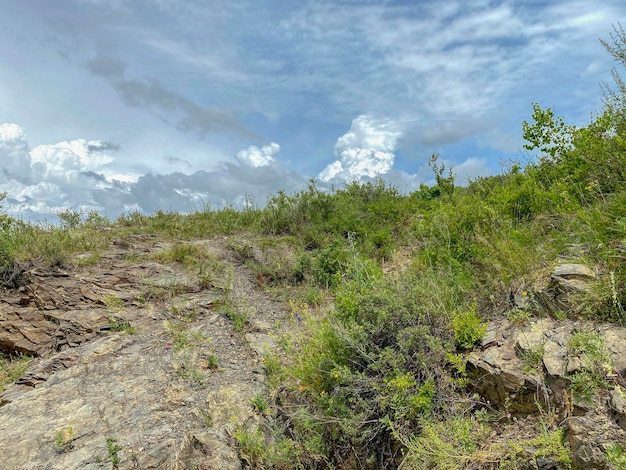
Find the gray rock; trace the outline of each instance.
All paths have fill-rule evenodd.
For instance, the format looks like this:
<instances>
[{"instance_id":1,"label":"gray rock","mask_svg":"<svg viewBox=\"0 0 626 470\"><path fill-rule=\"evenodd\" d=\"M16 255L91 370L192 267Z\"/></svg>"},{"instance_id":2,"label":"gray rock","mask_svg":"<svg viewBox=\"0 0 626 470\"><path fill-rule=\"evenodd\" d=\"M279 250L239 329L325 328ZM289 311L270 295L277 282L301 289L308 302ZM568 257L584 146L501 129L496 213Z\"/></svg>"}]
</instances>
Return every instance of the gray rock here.
<instances>
[{"instance_id":1,"label":"gray rock","mask_svg":"<svg viewBox=\"0 0 626 470\"><path fill-rule=\"evenodd\" d=\"M255 288L252 275L244 264L234 265L229 287L233 301L259 308L253 330L244 337L233 335L231 323L218 308L223 294L207 286L200 287L194 277L158 263L120 260L118 251L107 254L103 265L72 274L34 273L32 284L20 290L6 291L0 299L0 345L6 349L38 355L27 372L0 395L0 469L5 470L36 470L110 469L112 465L106 439L115 439L118 446L119 469L182 469L186 468L240 470L242 465L234 436L236 431L254 432L267 429L263 426L268 418L255 411L250 399L267 390L259 354L276 345L269 328L284 319L286 307ZM139 334L100 330L100 326L109 325L109 316L131 323ZM210 240L205 244L222 259L230 253L225 242ZM154 250L147 239L140 239L139 253L148 254Z\"/></svg>"},{"instance_id":2,"label":"gray rock","mask_svg":"<svg viewBox=\"0 0 626 470\"><path fill-rule=\"evenodd\" d=\"M611 415L613 419L616 423L621 428L626 431L626 390L619 386L617 386L612 390L610 392L609 397L610 401Z\"/></svg>"},{"instance_id":3,"label":"gray rock","mask_svg":"<svg viewBox=\"0 0 626 470\"><path fill-rule=\"evenodd\" d=\"M604 341L607 350L610 355L611 363L615 372L621 376L626 378L626 328L610 324L606 324L598 326L598 332L600 336Z\"/></svg>"},{"instance_id":4,"label":"gray rock","mask_svg":"<svg viewBox=\"0 0 626 470\"><path fill-rule=\"evenodd\" d=\"M580 264L571 264L561 264L556 266L552 272L552 276L570 280L576 279L587 280L594 279L596 276L594 272L588 267L584 265Z\"/></svg>"},{"instance_id":5,"label":"gray rock","mask_svg":"<svg viewBox=\"0 0 626 470\"><path fill-rule=\"evenodd\" d=\"M626 433L622 429L612 422L603 414L588 414L590 415L569 418L567 424L567 431L572 453L572 463L574 468L587 469L607 470L611 468L606 458L606 450L613 444L626 442Z\"/></svg>"}]
</instances>

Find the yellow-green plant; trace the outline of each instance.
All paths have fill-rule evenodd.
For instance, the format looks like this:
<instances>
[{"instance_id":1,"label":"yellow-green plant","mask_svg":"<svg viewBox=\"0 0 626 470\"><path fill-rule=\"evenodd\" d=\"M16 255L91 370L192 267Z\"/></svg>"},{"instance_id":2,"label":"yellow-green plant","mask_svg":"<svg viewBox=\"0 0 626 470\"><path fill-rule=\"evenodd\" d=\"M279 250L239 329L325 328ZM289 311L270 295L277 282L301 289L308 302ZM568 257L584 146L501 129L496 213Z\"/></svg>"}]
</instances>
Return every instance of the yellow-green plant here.
<instances>
[{"instance_id":1,"label":"yellow-green plant","mask_svg":"<svg viewBox=\"0 0 626 470\"><path fill-rule=\"evenodd\" d=\"M54 443L58 450L62 452L66 452L72 449L74 441L76 437L76 430L72 427L67 427L56 431L54 438Z\"/></svg>"},{"instance_id":2,"label":"yellow-green plant","mask_svg":"<svg viewBox=\"0 0 626 470\"><path fill-rule=\"evenodd\" d=\"M473 347L483 336L487 327L476 313L476 306L472 305L471 307L457 312L453 315L451 324L457 346L463 349L467 349Z\"/></svg>"}]
</instances>

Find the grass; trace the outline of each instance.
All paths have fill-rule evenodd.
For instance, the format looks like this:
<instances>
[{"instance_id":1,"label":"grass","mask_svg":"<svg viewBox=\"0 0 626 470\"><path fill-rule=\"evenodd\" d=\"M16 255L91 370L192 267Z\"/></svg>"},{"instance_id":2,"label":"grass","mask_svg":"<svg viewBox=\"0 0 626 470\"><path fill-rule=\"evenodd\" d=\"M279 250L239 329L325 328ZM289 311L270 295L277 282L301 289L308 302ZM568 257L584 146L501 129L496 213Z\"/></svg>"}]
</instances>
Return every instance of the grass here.
<instances>
[{"instance_id":1,"label":"grass","mask_svg":"<svg viewBox=\"0 0 626 470\"><path fill-rule=\"evenodd\" d=\"M239 426L233 434L233 436L239 446L239 454L241 459L246 462L249 467L256 468L261 465L267 456L267 447L263 433L259 428L253 431L247 430Z\"/></svg>"},{"instance_id":2,"label":"grass","mask_svg":"<svg viewBox=\"0 0 626 470\"><path fill-rule=\"evenodd\" d=\"M250 400L253 407L255 411L261 415L264 415L268 413L270 409L269 403L266 397L260 392L259 392Z\"/></svg>"},{"instance_id":3,"label":"grass","mask_svg":"<svg viewBox=\"0 0 626 470\"><path fill-rule=\"evenodd\" d=\"M117 444L117 440L113 438L106 438L106 445L109 459L113 466L113 468L118 468L120 461L119 451L123 448Z\"/></svg>"},{"instance_id":4,"label":"grass","mask_svg":"<svg viewBox=\"0 0 626 470\"><path fill-rule=\"evenodd\" d=\"M529 374L533 374L538 375L542 373L543 369L544 347L542 346L533 349L529 349L521 352L519 354L520 359L522 363L522 371Z\"/></svg>"},{"instance_id":5,"label":"grass","mask_svg":"<svg viewBox=\"0 0 626 470\"><path fill-rule=\"evenodd\" d=\"M222 306L221 310L231 321L233 325L233 329L240 335L243 335L249 327L252 316L252 308L242 304L236 304L230 301Z\"/></svg>"},{"instance_id":6,"label":"grass","mask_svg":"<svg viewBox=\"0 0 626 470\"><path fill-rule=\"evenodd\" d=\"M136 329L132 326L130 322L118 319L111 316L108 318L109 326L112 331L121 332L132 335L136 333Z\"/></svg>"},{"instance_id":7,"label":"grass","mask_svg":"<svg viewBox=\"0 0 626 470\"><path fill-rule=\"evenodd\" d=\"M54 442L55 446L59 452L66 452L70 451L73 447L73 443L76 438L76 430L72 427L66 427L55 432L54 438Z\"/></svg>"},{"instance_id":8,"label":"grass","mask_svg":"<svg viewBox=\"0 0 626 470\"><path fill-rule=\"evenodd\" d=\"M598 391L609 387L609 381L608 377L613 371L609 353L606 348L603 339L598 335L592 332L584 331L577 331L570 338L568 342L568 352L570 358L579 358L581 361L581 367L572 374L567 377L570 382L570 388L574 393L575 397L591 404Z\"/></svg>"},{"instance_id":9,"label":"grass","mask_svg":"<svg viewBox=\"0 0 626 470\"><path fill-rule=\"evenodd\" d=\"M23 375L34 358L31 356L20 354L7 354L0 351L0 393L4 390L7 385L13 382Z\"/></svg>"}]
</instances>

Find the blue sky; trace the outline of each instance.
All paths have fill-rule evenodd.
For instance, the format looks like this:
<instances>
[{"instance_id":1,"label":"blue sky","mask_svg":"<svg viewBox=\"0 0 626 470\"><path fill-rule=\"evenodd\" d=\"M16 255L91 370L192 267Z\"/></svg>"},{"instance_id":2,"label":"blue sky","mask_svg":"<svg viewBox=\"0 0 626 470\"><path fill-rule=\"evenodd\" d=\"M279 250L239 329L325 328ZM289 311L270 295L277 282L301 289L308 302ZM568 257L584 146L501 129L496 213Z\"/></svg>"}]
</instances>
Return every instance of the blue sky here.
<instances>
[{"instance_id":1,"label":"blue sky","mask_svg":"<svg viewBox=\"0 0 626 470\"><path fill-rule=\"evenodd\" d=\"M188 211L241 202L249 196L262 205L267 194L302 189L312 177L323 187L381 176L406 191L431 182L432 173L425 162L434 151L456 172L460 183L470 177L501 172L501 161L523 158L521 122L530 117L533 101L552 108L569 122L583 126L603 104L598 82L611 80L612 59L599 43L626 14L624 1L443 1L419 2L352 0L337 1L77 0L3 0L0 18L0 190L8 193L3 210L28 219L49 218L63 210L96 210L110 217L135 209L148 213L160 210Z\"/></svg>"}]
</instances>

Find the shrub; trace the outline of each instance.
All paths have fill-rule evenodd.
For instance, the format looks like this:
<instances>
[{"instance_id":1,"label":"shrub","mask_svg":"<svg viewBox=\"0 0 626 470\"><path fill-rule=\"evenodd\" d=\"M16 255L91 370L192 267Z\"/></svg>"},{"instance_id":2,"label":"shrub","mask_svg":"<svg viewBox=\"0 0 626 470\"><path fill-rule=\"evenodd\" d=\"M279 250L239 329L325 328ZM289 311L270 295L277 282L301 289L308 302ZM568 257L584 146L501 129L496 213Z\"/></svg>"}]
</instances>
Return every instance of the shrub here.
<instances>
[{"instance_id":1,"label":"shrub","mask_svg":"<svg viewBox=\"0 0 626 470\"><path fill-rule=\"evenodd\" d=\"M486 330L486 326L481 320L476 313L476 305L456 313L455 313L452 319L452 327L456 344L458 348L467 349L472 348L483 336Z\"/></svg>"}]
</instances>

